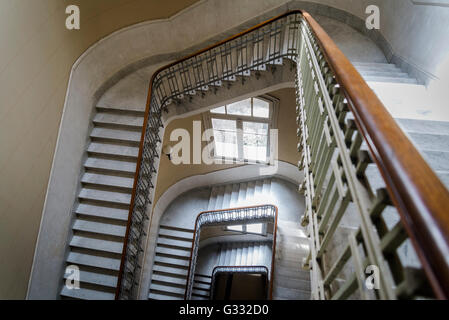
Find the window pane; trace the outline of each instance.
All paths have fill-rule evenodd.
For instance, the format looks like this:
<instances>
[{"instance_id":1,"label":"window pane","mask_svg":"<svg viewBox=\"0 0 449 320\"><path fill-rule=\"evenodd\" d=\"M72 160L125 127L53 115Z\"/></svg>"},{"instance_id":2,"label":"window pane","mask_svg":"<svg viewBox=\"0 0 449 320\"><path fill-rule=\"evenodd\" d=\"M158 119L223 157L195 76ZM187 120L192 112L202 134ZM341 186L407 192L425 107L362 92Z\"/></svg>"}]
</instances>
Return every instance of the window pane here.
<instances>
[{"instance_id":1,"label":"window pane","mask_svg":"<svg viewBox=\"0 0 449 320\"><path fill-rule=\"evenodd\" d=\"M243 132L246 133L250 133L266 135L268 134L268 125L267 123L251 122L243 122Z\"/></svg>"},{"instance_id":2,"label":"window pane","mask_svg":"<svg viewBox=\"0 0 449 320\"><path fill-rule=\"evenodd\" d=\"M214 130L228 131L232 131L235 132L236 130L236 121L234 120L220 119L212 118L212 126Z\"/></svg>"},{"instance_id":3,"label":"window pane","mask_svg":"<svg viewBox=\"0 0 449 320\"><path fill-rule=\"evenodd\" d=\"M231 115L238 115L251 116L251 99L247 99L231 104L227 105L227 113Z\"/></svg>"},{"instance_id":4,"label":"window pane","mask_svg":"<svg viewBox=\"0 0 449 320\"><path fill-rule=\"evenodd\" d=\"M267 135L252 134L248 134L244 133L243 136L243 146L244 158L249 160L262 161L264 162L267 161L267 145L268 139Z\"/></svg>"},{"instance_id":5,"label":"window pane","mask_svg":"<svg viewBox=\"0 0 449 320\"><path fill-rule=\"evenodd\" d=\"M253 233L262 234L263 230L263 225L262 223L258 223L256 224L248 224L246 227L248 233Z\"/></svg>"},{"instance_id":6,"label":"window pane","mask_svg":"<svg viewBox=\"0 0 449 320\"><path fill-rule=\"evenodd\" d=\"M233 226L227 226L227 228L228 230L237 231L243 232L243 226L241 225L237 225Z\"/></svg>"},{"instance_id":7,"label":"window pane","mask_svg":"<svg viewBox=\"0 0 449 320\"><path fill-rule=\"evenodd\" d=\"M225 114L226 113L225 106L220 107L216 108L210 110L211 113L221 114Z\"/></svg>"},{"instance_id":8,"label":"window pane","mask_svg":"<svg viewBox=\"0 0 449 320\"><path fill-rule=\"evenodd\" d=\"M237 158L238 156L237 134L236 131L236 121L232 120L220 119L216 119L212 118L212 124L214 131L215 151L215 155L219 157L233 158Z\"/></svg>"},{"instance_id":9,"label":"window pane","mask_svg":"<svg viewBox=\"0 0 449 320\"><path fill-rule=\"evenodd\" d=\"M253 115L254 117L267 118L269 117L269 103L266 101L260 99L254 98L253 101Z\"/></svg>"}]
</instances>

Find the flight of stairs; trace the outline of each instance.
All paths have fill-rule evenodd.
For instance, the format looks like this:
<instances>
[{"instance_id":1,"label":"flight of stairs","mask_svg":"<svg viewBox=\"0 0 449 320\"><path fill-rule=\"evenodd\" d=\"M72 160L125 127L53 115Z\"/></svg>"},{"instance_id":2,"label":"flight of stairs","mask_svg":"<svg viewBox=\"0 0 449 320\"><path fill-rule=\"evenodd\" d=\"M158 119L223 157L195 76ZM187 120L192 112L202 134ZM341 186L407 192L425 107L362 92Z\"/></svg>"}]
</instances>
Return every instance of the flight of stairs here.
<instances>
[{"instance_id":1,"label":"flight of stairs","mask_svg":"<svg viewBox=\"0 0 449 320\"><path fill-rule=\"evenodd\" d=\"M449 190L449 122L421 120L401 119L395 119L398 123L414 143L425 159L445 185Z\"/></svg>"},{"instance_id":2,"label":"flight of stairs","mask_svg":"<svg viewBox=\"0 0 449 320\"><path fill-rule=\"evenodd\" d=\"M272 203L271 198L271 178L257 180L239 183L215 186L212 189L211 194L209 199L208 210L216 210L249 206L265 204L269 204Z\"/></svg>"},{"instance_id":3,"label":"flight of stairs","mask_svg":"<svg viewBox=\"0 0 449 320\"><path fill-rule=\"evenodd\" d=\"M193 230L183 228L160 225L157 243L149 294L148 298L152 300L180 300L184 299L190 257L193 239Z\"/></svg>"},{"instance_id":4,"label":"flight of stairs","mask_svg":"<svg viewBox=\"0 0 449 320\"><path fill-rule=\"evenodd\" d=\"M278 220L275 262L274 270L273 297L274 300L309 300L311 297L310 271L302 269L303 259L307 257L309 250L308 240L299 222L286 221L282 220Z\"/></svg>"},{"instance_id":5,"label":"flight of stairs","mask_svg":"<svg viewBox=\"0 0 449 320\"><path fill-rule=\"evenodd\" d=\"M367 82L382 82L395 83L414 84L418 83L416 79L412 77L407 73L404 72L394 64L382 63L371 63L353 62L353 65Z\"/></svg>"},{"instance_id":6,"label":"flight of stairs","mask_svg":"<svg viewBox=\"0 0 449 320\"><path fill-rule=\"evenodd\" d=\"M120 262L130 203L144 113L142 110L132 110L97 107L96 114L93 119L93 128L90 134L90 140L86 150L87 156L84 163L79 194L74 209L74 222L72 227L73 235L69 241L69 250L66 261L66 265L76 265L80 270L80 289L70 289L65 285L65 279L60 294L62 299L114 299ZM69 275L65 274L64 279Z\"/></svg>"}]
</instances>

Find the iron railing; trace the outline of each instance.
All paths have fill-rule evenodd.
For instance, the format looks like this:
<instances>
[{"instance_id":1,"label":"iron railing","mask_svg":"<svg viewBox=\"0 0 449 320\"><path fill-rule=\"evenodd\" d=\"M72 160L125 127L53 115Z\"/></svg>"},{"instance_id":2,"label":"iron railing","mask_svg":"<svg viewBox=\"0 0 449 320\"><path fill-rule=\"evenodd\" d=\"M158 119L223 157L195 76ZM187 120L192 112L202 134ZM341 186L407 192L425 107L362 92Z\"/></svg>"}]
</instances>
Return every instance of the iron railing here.
<instances>
[{"instance_id":1,"label":"iron railing","mask_svg":"<svg viewBox=\"0 0 449 320\"><path fill-rule=\"evenodd\" d=\"M264 275L267 282L266 285L267 291L269 287L267 284L271 281L270 276L269 269L265 266L216 266L212 272L211 280L210 299L213 299L215 291L216 277L219 274L260 274ZM267 297L268 293L266 291Z\"/></svg>"},{"instance_id":2,"label":"iron railing","mask_svg":"<svg viewBox=\"0 0 449 320\"><path fill-rule=\"evenodd\" d=\"M189 265L185 297L186 300L191 300L194 282L194 278L198 256L199 244L201 236L201 231L202 227L207 226L226 225L252 223L263 222L272 222L274 226L273 229L273 241L272 256L275 256L276 233L277 221L277 207L272 205L262 205L256 206L203 212L198 215L196 221L192 248ZM272 259L271 271L274 271L274 264Z\"/></svg>"},{"instance_id":3,"label":"iron railing","mask_svg":"<svg viewBox=\"0 0 449 320\"><path fill-rule=\"evenodd\" d=\"M178 104L184 99L189 99L198 93L203 94L209 90L217 90L226 82L228 87L240 78L242 82L253 72L257 74L267 69L267 65L282 65L284 59L295 59L298 45L299 25L302 18L299 12L283 15L269 20L246 31L165 67L157 71L153 76L150 83L147 106L140 145L124 243L116 293L116 299L132 299L137 297L136 289L138 284L141 266L141 255L143 251L142 241L145 236L144 229L145 223L149 218L147 212L151 203L151 195L150 190L154 187L153 182L156 172L156 159L160 154L161 143L162 113L171 103Z\"/></svg>"}]
</instances>

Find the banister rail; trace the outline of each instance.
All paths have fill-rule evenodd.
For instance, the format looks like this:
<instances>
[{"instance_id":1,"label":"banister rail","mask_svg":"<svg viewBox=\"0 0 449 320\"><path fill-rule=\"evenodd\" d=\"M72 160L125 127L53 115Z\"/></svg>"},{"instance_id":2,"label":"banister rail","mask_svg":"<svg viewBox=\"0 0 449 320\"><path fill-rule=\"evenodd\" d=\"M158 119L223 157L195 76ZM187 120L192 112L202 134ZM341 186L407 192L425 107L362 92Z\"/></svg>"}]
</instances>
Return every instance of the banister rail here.
<instances>
[{"instance_id":1,"label":"banister rail","mask_svg":"<svg viewBox=\"0 0 449 320\"><path fill-rule=\"evenodd\" d=\"M196 263L199 246L202 225L213 226L234 223L240 223L242 224L252 222L273 222L272 257L269 278L270 282L269 293L269 299L272 299L272 294L274 271L274 263L276 251L277 228L278 212L278 208L274 205L264 204L266 205L259 205L235 208L209 211L205 211L198 214L195 223L195 227L193 235L193 242L190 255L185 295L185 299L187 300L191 299L194 282Z\"/></svg>"},{"instance_id":2,"label":"banister rail","mask_svg":"<svg viewBox=\"0 0 449 320\"><path fill-rule=\"evenodd\" d=\"M401 216L402 222L413 243L428 278L437 297L443 299L449 299L449 192L399 126L376 95L369 87L354 67L329 36L309 13L304 12L303 15L316 37L323 53L331 68L354 116L357 127L363 135L373 157L386 183L387 188L393 202Z\"/></svg>"},{"instance_id":3,"label":"banister rail","mask_svg":"<svg viewBox=\"0 0 449 320\"><path fill-rule=\"evenodd\" d=\"M401 220L412 242L436 296L442 298L449 298L449 215L446 209L449 205L449 193L373 92L348 60L314 19L306 12L295 10L266 21L216 44L161 68L153 74L150 83L130 206L115 299L129 299L135 297L135 289L137 284L145 225L151 217L147 214L151 200L150 191L154 183L156 160L160 154L161 143L160 130L163 126L162 113L169 104L178 102L185 97L220 86L222 81L232 81L237 76L245 77L253 71L262 72L267 64L281 64L283 57L298 62L302 42L315 40L318 46L315 51L323 56L319 63L325 63L333 75L329 79L333 89L346 99L345 103L354 117L355 124L367 146L385 182L388 194L401 216ZM379 253L379 248L368 246L368 251ZM304 31L304 27L311 30L310 36ZM369 232L364 225L364 233ZM354 190L356 184L349 186ZM311 206L318 205L315 201Z\"/></svg>"}]
</instances>

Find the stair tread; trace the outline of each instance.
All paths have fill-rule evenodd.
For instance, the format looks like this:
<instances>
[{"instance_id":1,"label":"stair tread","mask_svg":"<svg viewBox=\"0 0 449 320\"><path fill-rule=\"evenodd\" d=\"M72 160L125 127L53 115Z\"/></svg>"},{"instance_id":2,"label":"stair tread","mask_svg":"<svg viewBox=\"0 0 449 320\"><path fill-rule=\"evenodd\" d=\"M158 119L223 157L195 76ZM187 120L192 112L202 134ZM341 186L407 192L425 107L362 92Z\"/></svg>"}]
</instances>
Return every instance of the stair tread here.
<instances>
[{"instance_id":1,"label":"stair tread","mask_svg":"<svg viewBox=\"0 0 449 320\"><path fill-rule=\"evenodd\" d=\"M116 204L129 205L131 200L131 194L118 192L101 190L85 188L82 188L80 192L78 197L82 199L92 200L112 203Z\"/></svg>"},{"instance_id":2,"label":"stair tread","mask_svg":"<svg viewBox=\"0 0 449 320\"><path fill-rule=\"evenodd\" d=\"M181 278L184 277L184 278L187 277L188 271L187 269L183 268L177 268L165 266L163 266L155 264L153 267L153 273L164 274L168 274L175 275Z\"/></svg>"},{"instance_id":3,"label":"stair tread","mask_svg":"<svg viewBox=\"0 0 449 320\"><path fill-rule=\"evenodd\" d=\"M60 295L64 297L68 297L76 299L89 300L112 300L115 298L115 294L113 293L82 288L78 289L68 289L65 285L61 291Z\"/></svg>"},{"instance_id":4,"label":"stair tread","mask_svg":"<svg viewBox=\"0 0 449 320\"><path fill-rule=\"evenodd\" d=\"M189 260L179 259L178 259L167 257L156 255L154 259L155 263L160 264L168 264L172 266L183 267L188 267L189 265Z\"/></svg>"},{"instance_id":5,"label":"stair tread","mask_svg":"<svg viewBox=\"0 0 449 320\"><path fill-rule=\"evenodd\" d=\"M123 226L98 222L89 221L80 219L76 219L73 228L75 230L108 235L120 237L124 237L126 230L126 226Z\"/></svg>"},{"instance_id":6,"label":"stair tread","mask_svg":"<svg viewBox=\"0 0 449 320\"><path fill-rule=\"evenodd\" d=\"M120 259L109 258L92 255L85 254L74 252L70 252L66 261L71 264L76 264L89 266L101 268L110 270L119 271L120 267Z\"/></svg>"},{"instance_id":7,"label":"stair tread","mask_svg":"<svg viewBox=\"0 0 449 320\"><path fill-rule=\"evenodd\" d=\"M134 178L110 175L85 172L82 177L81 182L87 184L93 184L101 186L117 187L122 188L130 189L132 190L134 182Z\"/></svg>"},{"instance_id":8,"label":"stair tread","mask_svg":"<svg viewBox=\"0 0 449 320\"><path fill-rule=\"evenodd\" d=\"M88 147L87 150L88 153L105 155L108 156L125 157L136 158L138 157L139 149L138 147L127 146L123 145L118 145L105 143L91 142Z\"/></svg>"},{"instance_id":9,"label":"stair tread","mask_svg":"<svg viewBox=\"0 0 449 320\"><path fill-rule=\"evenodd\" d=\"M165 283L169 283L180 286L184 286L184 289L187 283L187 279L185 278L174 277L165 275L157 274L153 274L152 277L152 281L157 281Z\"/></svg>"},{"instance_id":10,"label":"stair tread","mask_svg":"<svg viewBox=\"0 0 449 320\"><path fill-rule=\"evenodd\" d=\"M163 292L170 295L175 295L184 296L185 292L185 288L181 288L173 286L168 285L164 285L152 283L150 286L150 292L154 291Z\"/></svg>"},{"instance_id":11,"label":"stair tread","mask_svg":"<svg viewBox=\"0 0 449 320\"><path fill-rule=\"evenodd\" d=\"M97 105L97 110L101 112L102 110L116 112L129 113L133 115L135 114L137 115L144 116L145 112L145 106L113 106Z\"/></svg>"},{"instance_id":12,"label":"stair tread","mask_svg":"<svg viewBox=\"0 0 449 320\"><path fill-rule=\"evenodd\" d=\"M108 140L125 142L132 143L139 143L141 138L141 132L121 129L94 127L90 135L91 138L96 138Z\"/></svg>"},{"instance_id":13,"label":"stair tread","mask_svg":"<svg viewBox=\"0 0 449 320\"><path fill-rule=\"evenodd\" d=\"M190 257L190 250L175 249L171 248L161 247L159 245L156 249L156 254L162 255L160 254L166 255L179 257L187 259L191 258Z\"/></svg>"},{"instance_id":14,"label":"stair tread","mask_svg":"<svg viewBox=\"0 0 449 320\"><path fill-rule=\"evenodd\" d=\"M193 233L189 232L181 231L177 230L173 230L161 228L159 230L159 237L167 237L176 238L188 241L192 241L193 237Z\"/></svg>"},{"instance_id":15,"label":"stair tread","mask_svg":"<svg viewBox=\"0 0 449 320\"><path fill-rule=\"evenodd\" d=\"M116 276L99 273L80 270L80 276L79 278L81 283L86 283L98 285L107 287L114 288L117 286L117 281L118 277ZM64 279L67 279L68 274L64 274Z\"/></svg>"},{"instance_id":16,"label":"stair tread","mask_svg":"<svg viewBox=\"0 0 449 320\"><path fill-rule=\"evenodd\" d=\"M159 294L150 292L148 298L154 300L184 300L183 297L175 297L167 295Z\"/></svg>"},{"instance_id":17,"label":"stair tread","mask_svg":"<svg viewBox=\"0 0 449 320\"><path fill-rule=\"evenodd\" d=\"M100 112L95 115L93 122L97 124L123 125L129 127L141 128L143 125L143 120L144 120L143 116L128 115L124 114L119 114L103 112Z\"/></svg>"},{"instance_id":18,"label":"stair tread","mask_svg":"<svg viewBox=\"0 0 449 320\"><path fill-rule=\"evenodd\" d=\"M98 217L112 219L114 220L127 221L128 219L129 210L125 209L107 207L92 205L90 204L80 203L75 211L77 214Z\"/></svg>"},{"instance_id":19,"label":"stair tread","mask_svg":"<svg viewBox=\"0 0 449 320\"><path fill-rule=\"evenodd\" d=\"M94 250L114 253L121 254L123 247L123 243L113 241L96 239L80 236L75 235L70 242L70 247L76 247Z\"/></svg>"},{"instance_id":20,"label":"stair tread","mask_svg":"<svg viewBox=\"0 0 449 320\"><path fill-rule=\"evenodd\" d=\"M111 171L127 173L134 174L136 169L136 162L132 161L122 161L118 160L106 159L92 157L88 157L84 165L86 168L106 170Z\"/></svg>"},{"instance_id":21,"label":"stair tread","mask_svg":"<svg viewBox=\"0 0 449 320\"><path fill-rule=\"evenodd\" d=\"M186 249L191 250L192 244L193 239L187 240L180 240L172 239L168 238L158 237L157 242L158 246L160 244L171 247L182 248Z\"/></svg>"}]
</instances>

